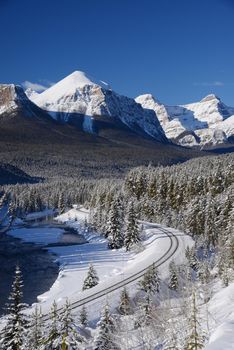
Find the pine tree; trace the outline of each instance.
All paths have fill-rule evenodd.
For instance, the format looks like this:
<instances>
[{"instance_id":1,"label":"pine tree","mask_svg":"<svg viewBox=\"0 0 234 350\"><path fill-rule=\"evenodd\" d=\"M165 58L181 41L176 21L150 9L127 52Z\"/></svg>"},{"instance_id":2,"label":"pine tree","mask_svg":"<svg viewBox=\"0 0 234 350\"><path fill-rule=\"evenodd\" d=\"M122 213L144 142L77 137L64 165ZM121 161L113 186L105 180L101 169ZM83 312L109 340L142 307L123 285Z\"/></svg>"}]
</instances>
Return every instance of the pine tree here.
<instances>
[{"instance_id":1,"label":"pine tree","mask_svg":"<svg viewBox=\"0 0 234 350\"><path fill-rule=\"evenodd\" d=\"M64 213L65 211L65 204L64 197L63 193L61 193L59 194L58 203L58 207L59 213L60 215Z\"/></svg>"},{"instance_id":2,"label":"pine tree","mask_svg":"<svg viewBox=\"0 0 234 350\"><path fill-rule=\"evenodd\" d=\"M229 277L228 270L226 266L224 266L224 268L222 276L222 282L224 287L227 287L229 284Z\"/></svg>"},{"instance_id":3,"label":"pine tree","mask_svg":"<svg viewBox=\"0 0 234 350\"><path fill-rule=\"evenodd\" d=\"M80 313L79 317L79 321L82 326L87 327L88 323L88 315L87 310L85 306L86 305L84 305L81 310Z\"/></svg>"},{"instance_id":4,"label":"pine tree","mask_svg":"<svg viewBox=\"0 0 234 350\"><path fill-rule=\"evenodd\" d=\"M26 342L28 350L39 350L41 345L43 342L43 327L41 309L40 311L36 305L36 307L34 313L32 314L31 321L29 325L29 330L27 336L27 342Z\"/></svg>"},{"instance_id":5,"label":"pine tree","mask_svg":"<svg viewBox=\"0 0 234 350\"><path fill-rule=\"evenodd\" d=\"M54 302L51 309L51 314L48 332L48 334L44 341L43 340L43 344L40 350L60 350L60 346L59 342L60 340L60 336L59 327L60 329L59 321L59 317L57 309L57 305L55 301Z\"/></svg>"},{"instance_id":6,"label":"pine tree","mask_svg":"<svg viewBox=\"0 0 234 350\"><path fill-rule=\"evenodd\" d=\"M118 204L116 200L113 200L108 217L108 220L106 228L106 235L104 236L108 237L108 247L111 249L118 249L122 247L123 245L123 237L121 231L121 225L118 207Z\"/></svg>"},{"instance_id":7,"label":"pine tree","mask_svg":"<svg viewBox=\"0 0 234 350\"><path fill-rule=\"evenodd\" d=\"M62 344L61 345L61 349L64 350L75 350L79 349L80 345L84 340L84 338L80 336L74 324L74 320L71 314L71 310L69 301L67 299L66 302L63 308L62 314L60 318L60 328L59 330L60 336L58 340L58 345Z\"/></svg>"},{"instance_id":8,"label":"pine tree","mask_svg":"<svg viewBox=\"0 0 234 350\"><path fill-rule=\"evenodd\" d=\"M128 208L126 219L126 226L125 233L124 246L125 246L127 251L129 251L131 248L133 246L138 243L139 243L140 240L139 235L139 228L138 226L136 214L134 209L133 202L130 202L130 204Z\"/></svg>"},{"instance_id":9,"label":"pine tree","mask_svg":"<svg viewBox=\"0 0 234 350\"><path fill-rule=\"evenodd\" d=\"M9 302L7 305L7 310L9 314L6 326L4 329L0 343L2 349L13 350L22 350L23 348L24 339L26 332L26 330L28 323L27 317L23 314L23 310L28 306L26 304L22 303L22 299L23 295L22 290L23 285L21 272L19 267L17 265L15 273L15 277L12 286L12 290L9 297Z\"/></svg>"},{"instance_id":10,"label":"pine tree","mask_svg":"<svg viewBox=\"0 0 234 350\"><path fill-rule=\"evenodd\" d=\"M175 263L172 261L169 266L169 274L170 272L169 281L169 285L168 285L171 290L177 290L178 288L178 280L177 269Z\"/></svg>"},{"instance_id":11,"label":"pine tree","mask_svg":"<svg viewBox=\"0 0 234 350\"><path fill-rule=\"evenodd\" d=\"M83 291L87 289L89 289L95 286L99 283L99 279L97 273L92 264L90 264L89 267L88 271L87 276L84 281L83 286Z\"/></svg>"},{"instance_id":12,"label":"pine tree","mask_svg":"<svg viewBox=\"0 0 234 350\"><path fill-rule=\"evenodd\" d=\"M135 322L135 326L138 327L146 326L152 323L153 316L152 315L152 301L148 293L140 304L139 314L137 316L137 321Z\"/></svg>"},{"instance_id":13,"label":"pine tree","mask_svg":"<svg viewBox=\"0 0 234 350\"><path fill-rule=\"evenodd\" d=\"M188 261L189 265L193 270L197 270L198 264L198 260L196 254L195 249L194 247L190 249L189 247L186 248L186 252L185 254Z\"/></svg>"},{"instance_id":14,"label":"pine tree","mask_svg":"<svg viewBox=\"0 0 234 350\"><path fill-rule=\"evenodd\" d=\"M202 336L199 333L201 332L200 327L198 320L198 310L196 304L196 297L195 293L193 293L192 298L192 306L191 315L189 321L189 328L190 326L189 332L189 336L188 336L184 350L196 350L203 349L204 345L204 341Z\"/></svg>"},{"instance_id":15,"label":"pine tree","mask_svg":"<svg viewBox=\"0 0 234 350\"><path fill-rule=\"evenodd\" d=\"M210 272L209 265L207 261L204 261L199 264L198 276L202 284L208 284L210 280Z\"/></svg>"},{"instance_id":16,"label":"pine tree","mask_svg":"<svg viewBox=\"0 0 234 350\"><path fill-rule=\"evenodd\" d=\"M158 274L157 268L156 268L155 264L154 264L150 266L145 273L142 280L139 283L139 285L140 289L147 293L152 294L156 294L154 293L159 292L160 284L160 280Z\"/></svg>"},{"instance_id":17,"label":"pine tree","mask_svg":"<svg viewBox=\"0 0 234 350\"><path fill-rule=\"evenodd\" d=\"M97 332L96 336L94 340L94 350L119 350L119 348L115 339L115 335L116 329L114 321L111 316L110 313L108 305L106 305L102 313L100 320L97 325Z\"/></svg>"},{"instance_id":18,"label":"pine tree","mask_svg":"<svg viewBox=\"0 0 234 350\"><path fill-rule=\"evenodd\" d=\"M131 313L131 309L130 298L129 296L126 288L124 288L121 293L119 308L118 308L120 313L123 315L129 315Z\"/></svg>"}]
</instances>

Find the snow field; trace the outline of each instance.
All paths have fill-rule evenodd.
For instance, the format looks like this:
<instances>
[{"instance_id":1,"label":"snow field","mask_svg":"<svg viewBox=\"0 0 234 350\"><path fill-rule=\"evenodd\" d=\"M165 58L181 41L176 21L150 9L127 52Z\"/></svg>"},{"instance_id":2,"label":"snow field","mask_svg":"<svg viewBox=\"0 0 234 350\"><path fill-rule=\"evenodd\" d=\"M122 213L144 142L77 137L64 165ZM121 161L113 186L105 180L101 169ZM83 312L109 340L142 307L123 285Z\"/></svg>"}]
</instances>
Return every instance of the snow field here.
<instances>
[{"instance_id":1,"label":"snow field","mask_svg":"<svg viewBox=\"0 0 234 350\"><path fill-rule=\"evenodd\" d=\"M145 239L143 242L143 250L136 252L126 252L125 249L113 250L108 249L106 240L102 237L96 234L84 233L85 238L90 241L87 244L64 247L53 247L49 249L58 256L58 261L60 265L60 272L58 278L49 291L38 297L39 302L45 314L55 299L59 306L63 304L68 297L71 302L77 301L105 289L146 268L155 261L159 259L170 248L170 240L167 235L160 232L160 226L157 228L153 227L148 223L144 223L145 231ZM107 302L114 308L118 305L120 290L108 294L104 297L89 303L87 306L91 321L98 318L103 305ZM81 225L88 217L88 211L83 208L74 207L66 213L58 217L57 220L79 230L81 229ZM179 238L179 247L174 256L175 261L179 264L184 262L184 247L193 245L192 239L176 230L170 229ZM100 279L99 284L91 289L82 292L83 281L87 274L88 266L92 263ZM161 279L168 278L168 267L170 259L162 265L159 270ZM129 293L132 297L135 295L137 282L133 282L127 286Z\"/></svg>"}]
</instances>

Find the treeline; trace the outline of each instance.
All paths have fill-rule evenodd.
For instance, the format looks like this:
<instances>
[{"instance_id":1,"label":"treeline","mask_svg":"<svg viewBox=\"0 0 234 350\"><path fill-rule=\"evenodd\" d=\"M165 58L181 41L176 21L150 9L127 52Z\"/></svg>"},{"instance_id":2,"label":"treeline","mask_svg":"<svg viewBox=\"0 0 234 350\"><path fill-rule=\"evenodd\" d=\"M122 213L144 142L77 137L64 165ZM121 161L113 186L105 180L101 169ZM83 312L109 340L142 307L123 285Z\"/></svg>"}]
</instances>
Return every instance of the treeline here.
<instances>
[{"instance_id":1,"label":"treeline","mask_svg":"<svg viewBox=\"0 0 234 350\"><path fill-rule=\"evenodd\" d=\"M181 229L204 240L207 245L215 247L223 239L232 234L233 223L234 183L234 154L229 154L216 157L210 157L194 159L182 164L168 167L155 167L151 166L134 168L126 175L125 179L104 179L98 180L82 178L50 181L45 183L8 186L0 188L0 193L4 193L11 201L11 205L15 210L16 215L22 216L26 213L42 210L48 208L57 208L62 210L69 207L73 204L81 204L91 209L91 222L94 227L108 236L109 224L114 220L123 222L129 203L133 202L133 210L138 214L138 219L156 222ZM114 219L117 214L118 218Z\"/></svg>"}]
</instances>

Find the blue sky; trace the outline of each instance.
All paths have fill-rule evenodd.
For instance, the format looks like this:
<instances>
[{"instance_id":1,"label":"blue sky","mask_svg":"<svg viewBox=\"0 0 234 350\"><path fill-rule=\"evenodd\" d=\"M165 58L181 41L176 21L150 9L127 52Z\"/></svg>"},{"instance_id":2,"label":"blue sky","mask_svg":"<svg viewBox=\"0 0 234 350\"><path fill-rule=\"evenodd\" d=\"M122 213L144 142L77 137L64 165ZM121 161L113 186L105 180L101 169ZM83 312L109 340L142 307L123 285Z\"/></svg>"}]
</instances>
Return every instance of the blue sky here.
<instances>
[{"instance_id":1,"label":"blue sky","mask_svg":"<svg viewBox=\"0 0 234 350\"><path fill-rule=\"evenodd\" d=\"M143 93L151 93L163 102L170 104L183 103L199 100L209 93L214 93L221 97L225 103L234 106L234 0L81 0L0 0L0 25L1 29L0 40L1 49L0 62L0 82L5 83L21 83L25 81L47 86L51 83L59 80L75 70L85 71L88 75L109 82L115 91L133 97Z\"/></svg>"}]
</instances>

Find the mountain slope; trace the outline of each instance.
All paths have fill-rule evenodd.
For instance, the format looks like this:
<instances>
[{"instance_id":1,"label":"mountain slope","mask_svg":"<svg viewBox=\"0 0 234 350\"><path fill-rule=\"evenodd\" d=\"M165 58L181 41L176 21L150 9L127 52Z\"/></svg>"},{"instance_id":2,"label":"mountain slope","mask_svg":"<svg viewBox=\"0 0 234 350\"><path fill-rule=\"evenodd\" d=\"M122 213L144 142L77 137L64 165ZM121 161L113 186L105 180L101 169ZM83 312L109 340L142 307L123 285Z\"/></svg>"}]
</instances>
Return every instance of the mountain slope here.
<instances>
[{"instance_id":1,"label":"mountain slope","mask_svg":"<svg viewBox=\"0 0 234 350\"><path fill-rule=\"evenodd\" d=\"M22 183L34 183L38 182L43 179L41 179L36 177L32 177L27 174L14 166L0 162L0 185Z\"/></svg>"},{"instance_id":2,"label":"mountain slope","mask_svg":"<svg viewBox=\"0 0 234 350\"><path fill-rule=\"evenodd\" d=\"M16 166L31 176L43 178L89 176L93 177L114 176L120 176L133 166L152 164L171 164L179 161L183 161L201 154L165 143L158 142L150 138L143 137L132 130L119 119L102 116L98 116L102 137L85 132L73 125L56 121L47 113L30 101L20 87L13 85L0 85L0 158L3 163ZM73 114L75 119L77 114Z\"/></svg>"},{"instance_id":3,"label":"mountain slope","mask_svg":"<svg viewBox=\"0 0 234 350\"><path fill-rule=\"evenodd\" d=\"M105 130L106 123L110 125L107 127L111 130L111 126L120 128L127 130L126 127L138 134L145 137L151 137L160 142L168 142L155 114L152 110L144 110L141 105L136 103L135 100L118 94L114 92L104 83L96 83L90 80L83 72L76 71L71 74L36 97L32 96L33 102L46 111L56 120L75 125L79 127L86 132L95 133L102 136L103 126Z\"/></svg>"},{"instance_id":4,"label":"mountain slope","mask_svg":"<svg viewBox=\"0 0 234 350\"><path fill-rule=\"evenodd\" d=\"M178 106L168 106L164 105L158 101L151 95L147 94L148 95L142 95L136 98L136 101L141 104L144 108L151 109L155 111L167 137L179 144L187 146L205 146L207 147L231 142L234 134L233 118L234 112L234 108L228 107L217 97L214 95L209 95L207 96L199 102Z\"/></svg>"}]
</instances>

